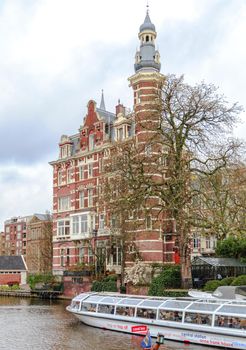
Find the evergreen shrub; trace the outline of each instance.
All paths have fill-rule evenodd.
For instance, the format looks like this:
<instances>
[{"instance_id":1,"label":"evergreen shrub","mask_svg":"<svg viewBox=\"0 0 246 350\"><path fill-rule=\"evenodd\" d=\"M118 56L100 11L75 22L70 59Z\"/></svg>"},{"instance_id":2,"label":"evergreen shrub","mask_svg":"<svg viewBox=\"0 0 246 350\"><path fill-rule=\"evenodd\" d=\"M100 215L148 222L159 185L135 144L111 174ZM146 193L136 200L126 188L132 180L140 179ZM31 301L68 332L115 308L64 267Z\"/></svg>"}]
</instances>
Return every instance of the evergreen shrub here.
<instances>
[{"instance_id":1,"label":"evergreen shrub","mask_svg":"<svg viewBox=\"0 0 246 350\"><path fill-rule=\"evenodd\" d=\"M181 286L181 273L180 266L178 265L172 266L174 265L171 265L164 267L158 276L152 279L148 293L148 295L155 296L165 296L165 289L171 288L173 289L182 287Z\"/></svg>"},{"instance_id":2,"label":"evergreen shrub","mask_svg":"<svg viewBox=\"0 0 246 350\"><path fill-rule=\"evenodd\" d=\"M109 292L117 292L117 284L115 280L107 280L108 277L100 281L93 281L91 291L100 292L106 291Z\"/></svg>"},{"instance_id":3,"label":"evergreen shrub","mask_svg":"<svg viewBox=\"0 0 246 350\"><path fill-rule=\"evenodd\" d=\"M239 286L246 285L246 275L239 275L241 276L236 277L231 284L233 286Z\"/></svg>"},{"instance_id":4,"label":"evergreen shrub","mask_svg":"<svg viewBox=\"0 0 246 350\"><path fill-rule=\"evenodd\" d=\"M220 285L221 287L221 281L217 280L213 280L206 282L205 286L203 288L204 291L215 291Z\"/></svg>"},{"instance_id":5,"label":"evergreen shrub","mask_svg":"<svg viewBox=\"0 0 246 350\"><path fill-rule=\"evenodd\" d=\"M223 286L227 286L232 285L230 284L234 281L235 277L227 277L225 278L220 281L220 285Z\"/></svg>"}]
</instances>

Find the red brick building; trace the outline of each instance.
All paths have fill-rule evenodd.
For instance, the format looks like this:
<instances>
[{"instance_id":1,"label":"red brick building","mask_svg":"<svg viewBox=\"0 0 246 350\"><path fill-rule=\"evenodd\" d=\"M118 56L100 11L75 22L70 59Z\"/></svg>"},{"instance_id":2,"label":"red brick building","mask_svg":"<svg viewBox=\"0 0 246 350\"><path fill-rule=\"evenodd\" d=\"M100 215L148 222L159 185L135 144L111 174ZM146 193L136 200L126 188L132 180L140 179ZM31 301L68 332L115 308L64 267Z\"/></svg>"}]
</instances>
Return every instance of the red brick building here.
<instances>
[{"instance_id":1,"label":"red brick building","mask_svg":"<svg viewBox=\"0 0 246 350\"><path fill-rule=\"evenodd\" d=\"M59 158L50 163L53 167L53 273L62 275L64 270L80 262L89 263L93 262L95 258L92 251L93 247L103 250L107 250L109 239L113 226L113 219L100 203L101 186L104 166L111 155L109 150L118 142L136 138L138 145L142 145L142 151L147 152L144 145L148 142L150 135L142 126L145 121L152 117L156 111L155 100L166 77L160 73L160 56L155 47L156 31L147 11L144 22L140 27L138 36L140 41L140 48L135 57L135 74L128 79L133 90L134 109L130 112L119 101L114 114L106 110L103 93L99 109L95 101L89 100L87 107L87 113L77 134L71 136L63 135L60 140L59 147ZM146 263L157 263L174 262L175 255L173 250L174 242L171 230L163 239L162 224L152 210L152 214L143 219L144 223L134 234L135 243L142 258ZM107 268L120 272L121 258L121 253L117 246L113 246L106 262ZM154 149L150 152L159 151Z\"/></svg>"},{"instance_id":2,"label":"red brick building","mask_svg":"<svg viewBox=\"0 0 246 350\"><path fill-rule=\"evenodd\" d=\"M4 233L2 237L3 238L4 254L13 256L14 255L23 255L24 259L26 258L26 246L27 224L29 220L30 220L32 216L27 216L23 217L14 217L5 221L4 224Z\"/></svg>"}]
</instances>

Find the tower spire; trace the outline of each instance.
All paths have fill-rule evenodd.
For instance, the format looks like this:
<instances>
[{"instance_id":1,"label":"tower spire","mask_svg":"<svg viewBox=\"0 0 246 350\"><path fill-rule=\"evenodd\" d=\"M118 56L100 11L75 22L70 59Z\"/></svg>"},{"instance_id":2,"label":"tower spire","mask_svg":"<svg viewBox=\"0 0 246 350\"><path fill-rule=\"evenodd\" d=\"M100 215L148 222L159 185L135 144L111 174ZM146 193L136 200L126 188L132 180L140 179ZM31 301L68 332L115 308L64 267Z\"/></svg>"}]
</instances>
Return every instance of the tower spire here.
<instances>
[{"instance_id":1,"label":"tower spire","mask_svg":"<svg viewBox=\"0 0 246 350\"><path fill-rule=\"evenodd\" d=\"M155 40L157 36L155 25L151 22L149 14L149 6L147 2L147 9L145 19L143 23L140 27L138 36L140 40L140 49L136 53L135 59L135 63L134 67L136 72L143 69L147 70L151 70L160 71L161 66L160 61L160 56L158 51L155 47Z\"/></svg>"},{"instance_id":2,"label":"tower spire","mask_svg":"<svg viewBox=\"0 0 246 350\"><path fill-rule=\"evenodd\" d=\"M100 109L105 110L106 110L105 105L104 96L104 92L102 88L101 100L100 105Z\"/></svg>"}]
</instances>

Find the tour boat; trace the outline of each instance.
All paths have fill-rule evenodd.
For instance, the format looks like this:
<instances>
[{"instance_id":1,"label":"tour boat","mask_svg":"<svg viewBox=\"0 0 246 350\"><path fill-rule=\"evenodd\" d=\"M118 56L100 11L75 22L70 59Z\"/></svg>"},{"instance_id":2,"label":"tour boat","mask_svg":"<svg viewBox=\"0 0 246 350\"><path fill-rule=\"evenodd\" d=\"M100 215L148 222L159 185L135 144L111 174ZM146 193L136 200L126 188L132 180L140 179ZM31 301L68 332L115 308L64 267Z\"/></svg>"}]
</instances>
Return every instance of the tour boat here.
<instances>
[{"instance_id":1,"label":"tour boat","mask_svg":"<svg viewBox=\"0 0 246 350\"><path fill-rule=\"evenodd\" d=\"M157 337L159 333L163 334L166 339L191 343L236 349L246 349L246 301L219 299L170 298L152 297L129 295L124 295L116 293L83 293L72 299L71 304L66 308L80 320L87 325L105 329L119 331L138 335L142 335L149 331L152 337Z\"/></svg>"}]
</instances>

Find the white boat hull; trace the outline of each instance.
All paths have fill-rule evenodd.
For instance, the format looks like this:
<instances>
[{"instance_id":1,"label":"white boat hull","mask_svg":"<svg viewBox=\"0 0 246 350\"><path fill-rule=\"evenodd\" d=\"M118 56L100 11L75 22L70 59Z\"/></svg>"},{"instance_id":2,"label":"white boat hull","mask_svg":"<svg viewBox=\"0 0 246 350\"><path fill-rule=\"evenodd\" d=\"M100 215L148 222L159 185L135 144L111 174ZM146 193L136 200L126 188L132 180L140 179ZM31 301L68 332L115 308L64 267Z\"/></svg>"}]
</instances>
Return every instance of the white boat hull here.
<instances>
[{"instance_id":1,"label":"white boat hull","mask_svg":"<svg viewBox=\"0 0 246 350\"><path fill-rule=\"evenodd\" d=\"M125 321L118 319L114 319L102 317L75 312L68 308L68 311L72 312L78 319L87 325L104 329L117 331L139 335L145 335L148 328L152 337L157 337L157 333L162 333L166 339L185 342L186 343L192 343L220 347L235 349L246 349L246 338L233 335L226 335L216 334L216 328L213 329L214 333L198 330L190 329L186 327L172 327L165 325L154 324L156 321L150 321L150 323L141 323L141 319L139 322L132 322L129 317L129 321Z\"/></svg>"}]
</instances>

